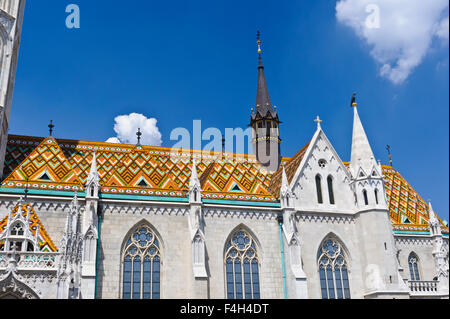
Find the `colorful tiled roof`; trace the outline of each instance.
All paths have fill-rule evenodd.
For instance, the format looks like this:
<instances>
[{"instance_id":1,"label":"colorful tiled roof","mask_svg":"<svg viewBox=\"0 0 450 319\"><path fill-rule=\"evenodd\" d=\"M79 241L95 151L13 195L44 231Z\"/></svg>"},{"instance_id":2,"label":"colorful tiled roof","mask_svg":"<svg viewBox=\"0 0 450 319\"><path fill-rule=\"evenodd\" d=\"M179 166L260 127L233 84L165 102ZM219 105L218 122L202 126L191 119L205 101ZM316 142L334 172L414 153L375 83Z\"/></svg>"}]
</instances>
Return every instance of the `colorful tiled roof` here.
<instances>
[{"instance_id":1,"label":"colorful tiled roof","mask_svg":"<svg viewBox=\"0 0 450 319\"><path fill-rule=\"evenodd\" d=\"M60 191L77 189L82 191L88 175L95 151L102 196L115 195L132 195L148 196L152 198L173 198L186 199L193 162L197 162L197 170L202 187L204 200L221 200L241 202L272 203L277 205L281 183L281 169L273 175L263 169L252 155L238 155L186 150L175 152L170 148L91 142L10 135L7 146L4 175L6 177L1 184L1 189L22 189L26 187L26 179L29 179L28 187L32 190L47 190ZM425 202L396 170L389 166L382 166L385 177L387 198L394 230L403 230L426 231L429 219L428 206ZM291 158L282 158L289 182L291 182L308 148L309 143ZM443 233L448 233L448 229L441 221Z\"/></svg>"},{"instance_id":2,"label":"colorful tiled roof","mask_svg":"<svg viewBox=\"0 0 450 319\"><path fill-rule=\"evenodd\" d=\"M400 173L390 166L384 165L382 167L385 180L386 194L389 206L390 215L394 230L417 231L428 231L429 211L429 207L428 205L407 182ZM441 224L442 232L448 234L449 230L448 226L445 226L442 220L438 217Z\"/></svg>"},{"instance_id":3,"label":"colorful tiled roof","mask_svg":"<svg viewBox=\"0 0 450 319\"><path fill-rule=\"evenodd\" d=\"M11 216L13 218L17 213L20 205L22 205L22 213L23 217L27 216L28 212L30 213L29 218L30 222L29 225L29 229L34 237L38 228L39 228L39 236L38 240L41 253L42 252L56 252L57 249L44 227L41 222L33 208L30 204L20 203L22 204L18 204L13 208ZM4 231L7 225L8 219L8 215L3 218L3 219L0 223L0 235Z\"/></svg>"},{"instance_id":4,"label":"colorful tiled roof","mask_svg":"<svg viewBox=\"0 0 450 319\"><path fill-rule=\"evenodd\" d=\"M186 198L194 158L198 162L197 170L203 186L203 197L207 199L219 199L241 201L257 201L277 203L277 199L268 191L271 175L260 166L254 156L227 154L187 150L176 152L169 148L130 145L95 142L88 142L69 140L59 140L10 135L7 146L4 175L6 177L1 184L1 188L25 188L27 177L29 189L46 190L82 190L88 176L94 152L96 153L98 170L102 194L136 195L158 197L171 197ZM60 173L55 175L55 170Z\"/></svg>"},{"instance_id":5,"label":"colorful tiled roof","mask_svg":"<svg viewBox=\"0 0 450 319\"><path fill-rule=\"evenodd\" d=\"M289 183L291 183L298 168L309 146L310 142L304 146L301 150L290 159L282 163L282 166L284 166ZM279 198L282 180L282 171L283 167L280 167L280 169L272 175L271 182L268 190L278 198Z\"/></svg>"}]
</instances>

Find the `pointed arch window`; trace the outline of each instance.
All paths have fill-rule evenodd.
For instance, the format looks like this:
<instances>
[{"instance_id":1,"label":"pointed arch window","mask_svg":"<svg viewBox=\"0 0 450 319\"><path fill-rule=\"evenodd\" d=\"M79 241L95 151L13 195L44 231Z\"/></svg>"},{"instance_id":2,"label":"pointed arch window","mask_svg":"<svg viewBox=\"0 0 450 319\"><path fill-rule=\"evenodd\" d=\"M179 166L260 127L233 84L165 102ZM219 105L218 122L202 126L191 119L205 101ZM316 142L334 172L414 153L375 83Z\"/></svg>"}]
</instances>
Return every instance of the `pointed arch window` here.
<instances>
[{"instance_id":1,"label":"pointed arch window","mask_svg":"<svg viewBox=\"0 0 450 319\"><path fill-rule=\"evenodd\" d=\"M141 226L132 233L125 246L122 261L123 265L122 294L123 299L160 299L160 274L161 264L160 241L152 230L147 226Z\"/></svg>"},{"instance_id":2,"label":"pointed arch window","mask_svg":"<svg viewBox=\"0 0 450 319\"><path fill-rule=\"evenodd\" d=\"M316 183L316 187L318 203L321 204L323 204L322 188L321 183L321 177L320 175L316 175L315 181Z\"/></svg>"},{"instance_id":3,"label":"pointed arch window","mask_svg":"<svg viewBox=\"0 0 450 319\"><path fill-rule=\"evenodd\" d=\"M346 257L341 244L337 241L331 238L329 238L323 242L319 250L318 255L319 274L320 278L321 292L322 299L350 299L350 295L347 258Z\"/></svg>"},{"instance_id":4,"label":"pointed arch window","mask_svg":"<svg viewBox=\"0 0 450 319\"><path fill-rule=\"evenodd\" d=\"M368 197L367 192L364 188L363 192L364 202L366 206L369 205L368 201Z\"/></svg>"},{"instance_id":5,"label":"pointed arch window","mask_svg":"<svg viewBox=\"0 0 450 319\"><path fill-rule=\"evenodd\" d=\"M333 179L331 175L329 177L328 175L327 182L328 186L329 200L330 204L333 205L335 204L334 194L333 185Z\"/></svg>"},{"instance_id":6,"label":"pointed arch window","mask_svg":"<svg viewBox=\"0 0 450 319\"><path fill-rule=\"evenodd\" d=\"M408 262L410 271L410 276L412 281L416 281L420 280L419 272L419 268L418 263L419 263L417 255L415 253L411 253L408 258Z\"/></svg>"},{"instance_id":7,"label":"pointed arch window","mask_svg":"<svg viewBox=\"0 0 450 319\"><path fill-rule=\"evenodd\" d=\"M379 204L378 195L378 189L375 189L374 193L375 197L376 204L378 205Z\"/></svg>"},{"instance_id":8,"label":"pointed arch window","mask_svg":"<svg viewBox=\"0 0 450 319\"><path fill-rule=\"evenodd\" d=\"M260 299L260 290L259 269L260 267L258 254L256 245L254 240L250 234L244 230L239 230L233 233L226 245L225 258L225 265L227 289L227 299Z\"/></svg>"}]
</instances>

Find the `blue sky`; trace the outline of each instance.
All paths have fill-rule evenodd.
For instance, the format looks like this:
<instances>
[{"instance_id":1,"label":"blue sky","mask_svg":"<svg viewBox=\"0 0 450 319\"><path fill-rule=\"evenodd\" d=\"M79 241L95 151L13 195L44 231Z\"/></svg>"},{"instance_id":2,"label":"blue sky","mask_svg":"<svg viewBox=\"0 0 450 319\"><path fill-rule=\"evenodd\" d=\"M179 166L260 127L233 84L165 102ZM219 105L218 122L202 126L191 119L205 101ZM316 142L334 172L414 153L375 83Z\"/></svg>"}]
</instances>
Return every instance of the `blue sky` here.
<instances>
[{"instance_id":1,"label":"blue sky","mask_svg":"<svg viewBox=\"0 0 450 319\"><path fill-rule=\"evenodd\" d=\"M114 117L135 112L157 120L164 146L172 146L175 142L169 140L170 132L177 127L192 128L192 120L201 119L203 127L231 128L246 127L250 119L250 108L255 104L257 71L256 29L262 32L264 66L272 101L277 106L281 121L282 149L283 156L292 156L313 136L316 124L312 121L319 115L325 132L343 161L350 159L353 113L349 105L352 92L358 91L359 113L377 159L387 164L386 144L391 146L394 166L425 200L431 199L436 212L447 220L449 212L449 58L448 43L436 37L432 38L425 54L403 83L395 83L380 74L380 62L371 53L374 46L336 16L336 1L328 0L306 1L169 1L148 1L128 0L124 8L124 1L102 0L76 0L66 1L41 0L27 2L9 133L36 136L48 136L48 123L51 118L56 126L54 135L58 138L105 141L114 135ZM71 3L79 4L81 15L81 29L69 29L65 27L66 6Z\"/></svg>"}]
</instances>

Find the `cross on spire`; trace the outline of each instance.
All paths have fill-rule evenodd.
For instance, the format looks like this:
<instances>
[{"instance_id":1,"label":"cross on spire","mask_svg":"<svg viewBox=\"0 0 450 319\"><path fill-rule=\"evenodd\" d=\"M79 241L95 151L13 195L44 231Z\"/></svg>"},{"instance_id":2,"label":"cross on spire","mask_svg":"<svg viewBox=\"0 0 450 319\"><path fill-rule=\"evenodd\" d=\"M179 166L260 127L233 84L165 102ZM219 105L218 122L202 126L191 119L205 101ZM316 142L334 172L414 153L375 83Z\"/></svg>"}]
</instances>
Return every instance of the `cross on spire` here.
<instances>
[{"instance_id":1,"label":"cross on spire","mask_svg":"<svg viewBox=\"0 0 450 319\"><path fill-rule=\"evenodd\" d=\"M321 126L322 121L323 122L320 118L318 115L314 122L317 123L318 128L322 127Z\"/></svg>"},{"instance_id":2,"label":"cross on spire","mask_svg":"<svg viewBox=\"0 0 450 319\"><path fill-rule=\"evenodd\" d=\"M53 122L51 119L49 126L48 124L49 129L49 133L50 135L48 136L52 136L53 130L55 126L54 127Z\"/></svg>"},{"instance_id":3,"label":"cross on spire","mask_svg":"<svg viewBox=\"0 0 450 319\"><path fill-rule=\"evenodd\" d=\"M141 141L142 132L141 134L140 128L138 128L138 132L136 133L138 140L138 141L137 145L140 146L141 146L140 139Z\"/></svg>"}]
</instances>

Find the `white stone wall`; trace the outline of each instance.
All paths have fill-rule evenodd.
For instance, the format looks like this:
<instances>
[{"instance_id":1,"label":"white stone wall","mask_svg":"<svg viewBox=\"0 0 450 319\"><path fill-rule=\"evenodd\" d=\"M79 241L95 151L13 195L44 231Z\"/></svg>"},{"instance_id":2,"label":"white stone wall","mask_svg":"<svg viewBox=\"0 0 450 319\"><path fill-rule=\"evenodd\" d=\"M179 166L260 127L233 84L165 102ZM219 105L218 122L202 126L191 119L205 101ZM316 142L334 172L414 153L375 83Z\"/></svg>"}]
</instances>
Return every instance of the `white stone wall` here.
<instances>
[{"instance_id":1,"label":"white stone wall","mask_svg":"<svg viewBox=\"0 0 450 319\"><path fill-rule=\"evenodd\" d=\"M297 214L298 220L299 235L302 248L302 258L304 270L309 281L307 281L309 298L320 299L321 295L318 262L317 258L321 243L327 236L331 234L345 247L348 259L349 271L349 281L351 298L363 298L363 290L362 271L360 261L359 249L357 240L355 222L353 216L331 216L315 214Z\"/></svg>"},{"instance_id":2,"label":"white stone wall","mask_svg":"<svg viewBox=\"0 0 450 319\"><path fill-rule=\"evenodd\" d=\"M103 213L98 284L98 294L99 298L116 299L121 297L122 261L121 263L123 244L136 226L145 223L153 228L160 240L162 257L161 278L161 297L178 299L193 298L200 296L213 299L226 298L226 289L224 259L225 245L230 236L237 228L242 227L252 235L256 242L261 263L260 272L261 298L284 298L279 228L277 218L279 210L266 208L250 208L227 206L203 205L205 227L207 280L195 283L192 268L192 252L188 219L189 205L168 203L154 204L126 201L102 201L100 209ZM321 243L330 234L344 246L348 260L351 298L363 298L367 289L364 277L366 271L365 254L362 250L360 236L384 236L385 238L374 238L374 242L389 242L390 237L378 231L367 233L358 224L359 216L351 214L297 211L295 220L301 247L302 265L307 278L308 298L321 298L317 258ZM433 246L430 238L422 236L405 236L395 235L395 246L401 250L399 257L405 279L409 279L408 257L411 251L417 254L420 264L420 275L422 280L432 280L435 275L435 267L432 255ZM29 199L45 228L58 248L62 237L71 199L44 198L30 197ZM29 285L39 290L40 297L53 299L56 294L55 281L41 283L37 280ZM0 196L0 218L4 217L16 202L14 196ZM288 292L288 296L293 296L293 278L290 271L287 245L284 241ZM371 247L367 248L380 250L380 247ZM80 198L80 207L85 202ZM386 262L392 263L388 255ZM383 274L388 270L382 269Z\"/></svg>"},{"instance_id":3,"label":"white stone wall","mask_svg":"<svg viewBox=\"0 0 450 319\"><path fill-rule=\"evenodd\" d=\"M401 250L399 256L399 260L400 264L403 269L402 278L409 280L411 279L408 261L409 255L413 252L416 254L419 260L419 275L421 280L430 281L436 276L436 268L434 259L432 255L433 247L433 242L430 237L422 236L410 236L396 235L395 238L397 248Z\"/></svg>"},{"instance_id":4,"label":"white stone wall","mask_svg":"<svg viewBox=\"0 0 450 319\"><path fill-rule=\"evenodd\" d=\"M251 210L250 209L216 208L206 208L205 224L206 222L205 232L210 278L211 298L226 298L226 289L224 259L224 252L226 243L232 233L238 228L243 226L254 238L257 243L258 253L260 260L260 282L261 298L265 299L272 298L283 298L283 284L281 255L278 223L276 219L276 213L270 210L257 209Z\"/></svg>"}]
</instances>

